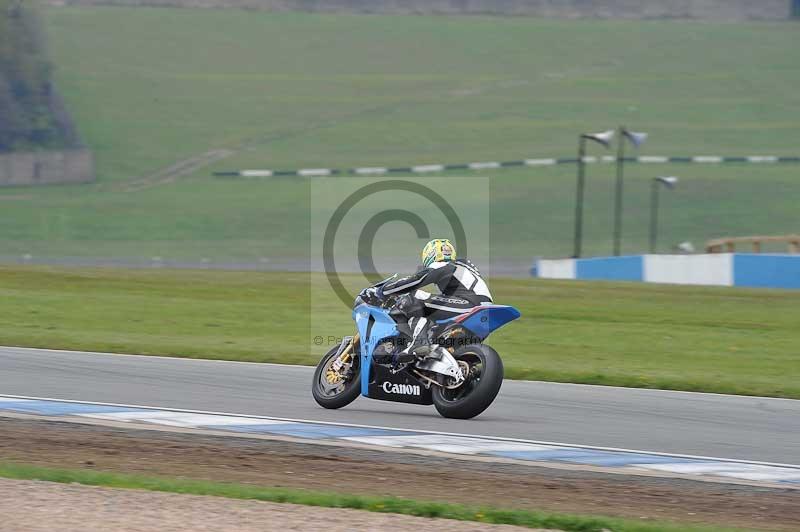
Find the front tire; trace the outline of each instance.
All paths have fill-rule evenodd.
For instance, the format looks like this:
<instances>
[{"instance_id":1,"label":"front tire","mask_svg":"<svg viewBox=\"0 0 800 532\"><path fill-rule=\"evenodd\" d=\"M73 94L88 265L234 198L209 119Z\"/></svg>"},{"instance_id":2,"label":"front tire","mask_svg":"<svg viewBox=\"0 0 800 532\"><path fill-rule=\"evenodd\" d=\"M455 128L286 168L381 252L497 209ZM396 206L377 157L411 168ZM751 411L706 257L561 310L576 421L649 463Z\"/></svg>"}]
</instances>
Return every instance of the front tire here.
<instances>
[{"instance_id":1,"label":"front tire","mask_svg":"<svg viewBox=\"0 0 800 532\"><path fill-rule=\"evenodd\" d=\"M353 346L352 365L348 375L346 375L341 383L329 383L326 377L327 371L335 359L339 346L336 346L326 353L318 364L314 374L312 385L312 394L316 402L321 406L328 409L336 409L344 407L354 401L360 395L360 358L357 351L357 346Z\"/></svg>"},{"instance_id":2,"label":"front tire","mask_svg":"<svg viewBox=\"0 0 800 532\"><path fill-rule=\"evenodd\" d=\"M502 361L498 353L489 346L481 344L471 344L457 350L453 355L462 367L462 372L466 363L470 370L463 385L453 389L449 389L437 386L432 388L432 398L436 409L443 417L458 419L470 419L480 414L490 406L496 397L503 382L504 372Z\"/></svg>"}]
</instances>

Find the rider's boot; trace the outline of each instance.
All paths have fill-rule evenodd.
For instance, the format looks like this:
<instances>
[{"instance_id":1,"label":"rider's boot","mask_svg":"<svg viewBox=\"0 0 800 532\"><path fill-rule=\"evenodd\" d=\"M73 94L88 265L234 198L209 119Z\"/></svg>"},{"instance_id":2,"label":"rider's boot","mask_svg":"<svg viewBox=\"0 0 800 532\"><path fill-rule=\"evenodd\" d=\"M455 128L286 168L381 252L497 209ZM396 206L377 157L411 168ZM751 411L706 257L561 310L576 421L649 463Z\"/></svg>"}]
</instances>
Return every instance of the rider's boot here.
<instances>
[{"instance_id":1,"label":"rider's boot","mask_svg":"<svg viewBox=\"0 0 800 532\"><path fill-rule=\"evenodd\" d=\"M431 351L432 347L429 335L429 320L423 316L419 318L412 318L409 323L411 326L411 321L416 320L413 330L413 339L406 348L401 351L395 356L398 363L406 363L414 361L418 356L426 354Z\"/></svg>"}]
</instances>

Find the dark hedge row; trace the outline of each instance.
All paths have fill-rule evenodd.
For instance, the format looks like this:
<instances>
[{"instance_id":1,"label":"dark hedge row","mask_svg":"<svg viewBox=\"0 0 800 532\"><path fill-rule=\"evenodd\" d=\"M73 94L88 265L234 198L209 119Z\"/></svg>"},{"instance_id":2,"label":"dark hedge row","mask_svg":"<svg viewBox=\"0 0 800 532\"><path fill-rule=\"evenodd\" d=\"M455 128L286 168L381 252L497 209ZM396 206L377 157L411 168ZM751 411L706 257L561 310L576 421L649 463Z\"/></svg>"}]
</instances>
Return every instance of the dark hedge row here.
<instances>
[{"instance_id":1,"label":"dark hedge row","mask_svg":"<svg viewBox=\"0 0 800 532\"><path fill-rule=\"evenodd\" d=\"M0 151L6 151L45 148L65 148L78 143L73 127L51 83L51 67L47 59L44 34L35 3L31 0L0 0Z\"/></svg>"}]
</instances>

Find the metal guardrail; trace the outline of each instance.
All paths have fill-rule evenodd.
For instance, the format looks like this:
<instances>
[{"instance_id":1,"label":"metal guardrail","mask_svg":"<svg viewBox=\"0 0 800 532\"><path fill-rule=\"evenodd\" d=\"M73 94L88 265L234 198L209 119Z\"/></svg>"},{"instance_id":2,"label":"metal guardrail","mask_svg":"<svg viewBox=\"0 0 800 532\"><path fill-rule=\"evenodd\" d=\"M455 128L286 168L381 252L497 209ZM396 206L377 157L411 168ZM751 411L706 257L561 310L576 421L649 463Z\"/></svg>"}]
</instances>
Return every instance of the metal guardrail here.
<instances>
[{"instance_id":1,"label":"metal guardrail","mask_svg":"<svg viewBox=\"0 0 800 532\"><path fill-rule=\"evenodd\" d=\"M784 242L788 244L788 252L791 254L800 254L800 235L784 235L780 236L753 236L722 238L711 240L706 243L706 253L719 253L726 252L731 253L735 252L737 244L751 244L753 253L761 253L762 243L779 243Z\"/></svg>"}]
</instances>

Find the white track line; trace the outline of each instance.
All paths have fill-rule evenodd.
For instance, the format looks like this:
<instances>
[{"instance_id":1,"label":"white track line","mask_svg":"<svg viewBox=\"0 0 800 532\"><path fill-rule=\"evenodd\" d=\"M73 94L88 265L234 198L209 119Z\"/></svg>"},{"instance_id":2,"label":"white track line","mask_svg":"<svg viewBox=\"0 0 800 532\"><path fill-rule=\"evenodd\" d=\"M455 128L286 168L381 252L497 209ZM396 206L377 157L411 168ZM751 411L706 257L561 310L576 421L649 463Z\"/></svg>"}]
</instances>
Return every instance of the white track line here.
<instances>
[{"instance_id":1,"label":"white track line","mask_svg":"<svg viewBox=\"0 0 800 532\"><path fill-rule=\"evenodd\" d=\"M401 432L430 434L434 435L451 436L474 439L487 439L497 441L514 442L538 445L616 452L698 460L703 460L739 464L745 464L800 469L800 465L726 458L668 453L620 448L592 446L514 438L434 431L409 429L381 426L331 422L246 414L240 414L225 412L206 411L114 403L97 402L1 394L0 397L28 400L50 401L80 404L119 407L207 415L232 416L248 418L347 427L388 430Z\"/></svg>"}]
</instances>

